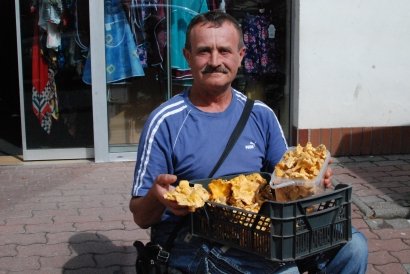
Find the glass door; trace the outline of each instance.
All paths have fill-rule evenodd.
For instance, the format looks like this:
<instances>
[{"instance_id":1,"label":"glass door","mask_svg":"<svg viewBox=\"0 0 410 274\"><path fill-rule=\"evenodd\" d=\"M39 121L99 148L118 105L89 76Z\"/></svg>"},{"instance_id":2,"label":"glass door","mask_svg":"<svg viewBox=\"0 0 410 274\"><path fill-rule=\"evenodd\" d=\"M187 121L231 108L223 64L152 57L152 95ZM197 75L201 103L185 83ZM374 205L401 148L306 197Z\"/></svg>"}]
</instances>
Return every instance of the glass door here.
<instances>
[{"instance_id":1,"label":"glass door","mask_svg":"<svg viewBox=\"0 0 410 274\"><path fill-rule=\"evenodd\" d=\"M94 158L94 147L92 93L91 86L83 81L83 77L86 58L90 47L90 33L88 7L88 1L43 1L17 0L16 5L16 10L20 96L23 143L23 160L73 159L86 158Z\"/></svg>"}]
</instances>

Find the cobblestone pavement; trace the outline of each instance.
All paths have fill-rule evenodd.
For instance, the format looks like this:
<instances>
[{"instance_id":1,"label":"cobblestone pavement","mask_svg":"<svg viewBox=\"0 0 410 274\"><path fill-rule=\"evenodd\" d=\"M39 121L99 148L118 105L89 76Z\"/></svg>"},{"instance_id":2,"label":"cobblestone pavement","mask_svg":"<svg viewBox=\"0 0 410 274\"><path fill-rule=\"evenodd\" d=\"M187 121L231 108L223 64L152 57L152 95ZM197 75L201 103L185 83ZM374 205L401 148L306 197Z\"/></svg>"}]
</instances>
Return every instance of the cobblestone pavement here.
<instances>
[{"instance_id":1,"label":"cobblestone pavement","mask_svg":"<svg viewBox=\"0 0 410 274\"><path fill-rule=\"evenodd\" d=\"M106 163L97 163L84 161L80 163L62 162L40 162L19 164L8 166L0 166L0 274L5 273L135 273L133 266L136 255L132 242L136 239L148 241L149 237L146 231L136 226L128 209L133 174L134 162ZM353 201L352 224L367 236L369 248L369 261L367 273L373 274L380 273L410 273L410 155L398 155L396 156L349 157L333 158L334 184L343 183L353 185Z\"/></svg>"}]
</instances>

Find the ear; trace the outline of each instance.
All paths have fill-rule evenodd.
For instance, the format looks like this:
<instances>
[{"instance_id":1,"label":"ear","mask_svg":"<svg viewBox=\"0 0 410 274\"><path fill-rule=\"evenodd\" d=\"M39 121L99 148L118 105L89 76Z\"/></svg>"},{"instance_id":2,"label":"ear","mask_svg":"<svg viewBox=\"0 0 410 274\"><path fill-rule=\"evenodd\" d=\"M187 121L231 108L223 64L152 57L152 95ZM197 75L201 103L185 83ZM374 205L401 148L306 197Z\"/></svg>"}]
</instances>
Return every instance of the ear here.
<instances>
[{"instance_id":1,"label":"ear","mask_svg":"<svg viewBox=\"0 0 410 274\"><path fill-rule=\"evenodd\" d=\"M183 50L183 54L187 62L189 67L192 67L190 66L191 56L191 52L187 49L184 47Z\"/></svg>"},{"instance_id":2,"label":"ear","mask_svg":"<svg viewBox=\"0 0 410 274\"><path fill-rule=\"evenodd\" d=\"M244 57L246 51L246 47L244 46L243 48L239 50L239 54L240 58L239 62L239 66L241 66L241 63Z\"/></svg>"}]
</instances>

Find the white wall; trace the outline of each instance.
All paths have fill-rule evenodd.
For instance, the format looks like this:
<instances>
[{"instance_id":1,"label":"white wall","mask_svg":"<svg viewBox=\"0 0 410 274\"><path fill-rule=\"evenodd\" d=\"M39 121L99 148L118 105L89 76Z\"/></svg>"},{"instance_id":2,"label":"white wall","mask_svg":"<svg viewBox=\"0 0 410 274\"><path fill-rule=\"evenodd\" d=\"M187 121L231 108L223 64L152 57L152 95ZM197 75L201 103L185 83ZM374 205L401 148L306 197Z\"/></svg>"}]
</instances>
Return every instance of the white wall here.
<instances>
[{"instance_id":1,"label":"white wall","mask_svg":"<svg viewBox=\"0 0 410 274\"><path fill-rule=\"evenodd\" d=\"M299 39L299 69L296 87L299 86L299 90L296 94L295 110L294 125L300 128L362 127L410 125L410 0L346 0L342 1L330 0L299 0L299 26Z\"/></svg>"}]
</instances>

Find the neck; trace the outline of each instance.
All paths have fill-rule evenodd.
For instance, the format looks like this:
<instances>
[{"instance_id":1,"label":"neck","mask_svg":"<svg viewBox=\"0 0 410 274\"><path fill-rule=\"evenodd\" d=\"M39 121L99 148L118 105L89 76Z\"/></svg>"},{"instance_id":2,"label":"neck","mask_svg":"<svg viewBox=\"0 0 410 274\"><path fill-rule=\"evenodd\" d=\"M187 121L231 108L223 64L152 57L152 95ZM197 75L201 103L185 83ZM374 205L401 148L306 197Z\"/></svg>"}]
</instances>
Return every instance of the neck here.
<instances>
[{"instance_id":1,"label":"neck","mask_svg":"<svg viewBox=\"0 0 410 274\"><path fill-rule=\"evenodd\" d=\"M199 109L206 112L220 112L224 111L228 107L232 100L232 94L231 87L223 91L203 90L196 88L194 86L190 89L188 97L192 104Z\"/></svg>"}]
</instances>

